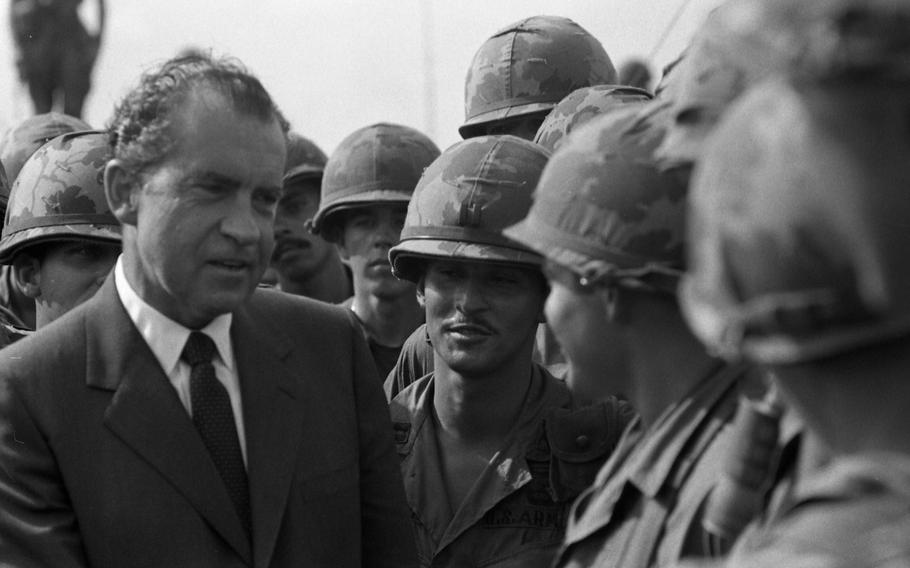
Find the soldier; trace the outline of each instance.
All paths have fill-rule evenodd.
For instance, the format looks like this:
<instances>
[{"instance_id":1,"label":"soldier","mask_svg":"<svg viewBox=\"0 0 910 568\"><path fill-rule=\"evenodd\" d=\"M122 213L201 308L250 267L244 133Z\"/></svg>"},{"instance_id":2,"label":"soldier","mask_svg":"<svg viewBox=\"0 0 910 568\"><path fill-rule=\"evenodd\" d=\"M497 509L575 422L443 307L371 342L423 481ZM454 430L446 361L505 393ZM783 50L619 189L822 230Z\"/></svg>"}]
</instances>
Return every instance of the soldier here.
<instances>
[{"instance_id":1,"label":"soldier","mask_svg":"<svg viewBox=\"0 0 910 568\"><path fill-rule=\"evenodd\" d=\"M638 88L618 85L596 85L575 90L558 103L547 116L537 132L534 141L551 151L555 151L570 132L611 108L628 103L646 101L653 98L649 92Z\"/></svg>"},{"instance_id":2,"label":"soldier","mask_svg":"<svg viewBox=\"0 0 910 568\"><path fill-rule=\"evenodd\" d=\"M381 377L385 378L396 363L404 340L423 322L423 311L417 303L413 284L394 278L389 264L388 251L398 242L409 199L423 171L439 154L439 150L431 140L417 130L400 125L380 123L359 129L344 139L328 160L321 184L321 199L319 209L312 221L312 232L337 245L343 260L352 271L354 295L342 304L354 314L361 325Z\"/></svg>"},{"instance_id":3,"label":"soldier","mask_svg":"<svg viewBox=\"0 0 910 568\"><path fill-rule=\"evenodd\" d=\"M732 420L740 393L751 383L742 366L729 366L707 354L686 326L676 300L675 289L684 268L685 182L677 176L658 170L652 154L663 135L663 129L643 118L649 115L633 105L608 111L569 136L544 170L528 219L505 234L548 256L546 270L552 287L546 314L571 361L583 361L596 356L608 346L599 342L592 345L591 334L603 333L607 342L620 335L626 343L632 376L627 387L631 402L642 416L625 434L610 462L600 471L594 484L575 503L557 566L619 566L630 568L662 565L689 555L707 555L724 545L700 527L701 508L719 476L718 458L724 455L729 441L723 428ZM574 378L575 383L610 380L608 368L598 373Z\"/></svg>"},{"instance_id":4,"label":"soldier","mask_svg":"<svg viewBox=\"0 0 910 568\"><path fill-rule=\"evenodd\" d=\"M99 51L105 24L105 0L97 0L98 30L95 34L90 34L81 23L78 10L82 0L12 0L10 19L16 51L16 60L21 80L27 84L36 113L46 113L53 110L55 99L60 99L63 112L74 117L81 117L82 107L90 88L92 70Z\"/></svg>"},{"instance_id":5,"label":"soldier","mask_svg":"<svg viewBox=\"0 0 910 568\"><path fill-rule=\"evenodd\" d=\"M465 123L458 129L464 139L485 134L512 134L531 141L548 112L563 98L578 88L600 84L616 84L617 76L611 60L598 40L571 19L552 16L535 16L518 21L500 30L487 39L474 56L467 74L465 88Z\"/></svg>"},{"instance_id":6,"label":"soldier","mask_svg":"<svg viewBox=\"0 0 910 568\"><path fill-rule=\"evenodd\" d=\"M770 368L786 401L799 410L811 432L820 438L833 457L831 463L803 481L793 500L764 528L743 538L726 564L730 566L896 567L910 565L910 453L906 402L910 397L910 312L906 255L910 240L907 228L910 137L907 130L910 89L907 72L910 8L905 1L845 1L819 4L795 45L803 57L779 80L755 87L731 108L709 140L692 186L691 271L681 290L690 325L709 347L732 359L745 359Z\"/></svg>"},{"instance_id":7,"label":"soldier","mask_svg":"<svg viewBox=\"0 0 910 568\"><path fill-rule=\"evenodd\" d=\"M26 118L13 126L5 133L0 144L0 161L6 170L10 182L14 181L25 163L32 154L51 139L66 133L90 129L89 125L80 119L63 114L51 112ZM0 319L5 325L22 330L35 330L35 302L31 297L27 296L14 280L11 265L1 265L0 270ZM4 218L11 184L0 187L0 207Z\"/></svg>"},{"instance_id":8,"label":"soldier","mask_svg":"<svg viewBox=\"0 0 910 568\"><path fill-rule=\"evenodd\" d=\"M537 323L541 321L546 289L538 255L501 235L500 230L520 219L530 206L531 192L549 155L542 147L509 135L474 138L452 146L427 169L411 199L401 241L389 254L396 274L417 284L418 297L426 311L427 329L434 348L434 371L401 391L390 404L407 495L417 533L418 550L422 566L548 566L559 545L572 499L586 486L613 447L631 412L615 400L576 411L570 391L531 358Z\"/></svg>"},{"instance_id":9,"label":"soldier","mask_svg":"<svg viewBox=\"0 0 910 568\"><path fill-rule=\"evenodd\" d=\"M309 232L308 221L319 211L320 187L327 156L314 143L298 134L291 132L288 137L288 155L283 183L284 192L278 205L275 223L275 238L276 244L270 264L276 270L278 287L288 293L306 296L329 303L341 303L354 293L349 269L342 263L334 246L324 239Z\"/></svg>"},{"instance_id":10,"label":"soldier","mask_svg":"<svg viewBox=\"0 0 910 568\"><path fill-rule=\"evenodd\" d=\"M13 187L0 242L0 263L12 265L12 277L27 297L34 301L36 309L36 329L43 327L93 295L105 280L120 252L121 228L105 199L102 177L109 153L107 134L100 132L85 131L59 136L41 148L27 160ZM6 326L11 334L26 335L30 331Z\"/></svg>"}]
</instances>

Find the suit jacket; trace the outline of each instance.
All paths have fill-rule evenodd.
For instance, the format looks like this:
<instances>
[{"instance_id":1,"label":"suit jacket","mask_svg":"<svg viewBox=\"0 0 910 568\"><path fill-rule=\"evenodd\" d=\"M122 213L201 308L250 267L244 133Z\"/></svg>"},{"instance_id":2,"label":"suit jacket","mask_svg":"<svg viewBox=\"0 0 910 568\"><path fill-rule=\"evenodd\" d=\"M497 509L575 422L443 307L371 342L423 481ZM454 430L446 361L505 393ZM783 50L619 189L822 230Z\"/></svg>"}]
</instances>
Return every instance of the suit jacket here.
<instances>
[{"instance_id":1,"label":"suit jacket","mask_svg":"<svg viewBox=\"0 0 910 568\"><path fill-rule=\"evenodd\" d=\"M0 351L0 566L94 567L373 566L409 566L415 563L414 540L393 443L389 417L377 374L359 330L343 310L302 298L259 289L234 315L231 332L243 398L253 530L252 546L202 441L171 384L122 306L111 276L96 296L31 337Z\"/></svg>"}]
</instances>

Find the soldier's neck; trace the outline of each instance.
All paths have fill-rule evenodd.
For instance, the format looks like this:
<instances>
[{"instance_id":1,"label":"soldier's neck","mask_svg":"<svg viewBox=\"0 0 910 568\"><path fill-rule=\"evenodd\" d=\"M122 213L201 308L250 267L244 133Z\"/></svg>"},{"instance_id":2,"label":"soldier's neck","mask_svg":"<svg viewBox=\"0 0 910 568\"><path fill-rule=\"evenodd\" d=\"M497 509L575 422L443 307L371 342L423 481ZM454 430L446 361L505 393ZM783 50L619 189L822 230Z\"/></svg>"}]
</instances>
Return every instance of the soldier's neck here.
<instances>
[{"instance_id":1,"label":"soldier's neck","mask_svg":"<svg viewBox=\"0 0 910 568\"><path fill-rule=\"evenodd\" d=\"M530 351L525 360L513 362L503 366L487 376L464 376L448 367L437 354L435 363L434 394L434 407L439 426L447 435L471 446L499 448L514 427L524 406L532 381L532 367Z\"/></svg>"},{"instance_id":2,"label":"soldier's neck","mask_svg":"<svg viewBox=\"0 0 910 568\"><path fill-rule=\"evenodd\" d=\"M381 345L389 347L400 347L413 331L423 323L426 312L418 305L415 294L411 291L397 296L378 296L367 293L355 293L351 308L367 329L372 339Z\"/></svg>"}]
</instances>

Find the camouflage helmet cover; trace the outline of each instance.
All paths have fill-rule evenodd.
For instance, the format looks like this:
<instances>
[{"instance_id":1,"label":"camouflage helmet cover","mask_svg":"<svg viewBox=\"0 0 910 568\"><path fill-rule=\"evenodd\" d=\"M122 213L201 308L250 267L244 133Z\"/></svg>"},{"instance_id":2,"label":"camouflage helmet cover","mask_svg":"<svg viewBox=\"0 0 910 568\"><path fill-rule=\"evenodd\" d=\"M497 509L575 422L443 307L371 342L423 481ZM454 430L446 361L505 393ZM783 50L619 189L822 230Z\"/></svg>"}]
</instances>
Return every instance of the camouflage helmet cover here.
<instances>
[{"instance_id":1,"label":"camouflage helmet cover","mask_svg":"<svg viewBox=\"0 0 910 568\"><path fill-rule=\"evenodd\" d=\"M672 118L665 138L656 155L665 167L692 165L698 158L707 137L716 125L726 107L752 85L780 68L786 58L791 57L797 47L795 42L799 33L798 22L804 21L801 5L818 4L813 0L795 2L788 0L728 0L712 11L699 29L673 74L675 83L670 96Z\"/></svg>"},{"instance_id":2,"label":"camouflage helmet cover","mask_svg":"<svg viewBox=\"0 0 910 568\"><path fill-rule=\"evenodd\" d=\"M285 173L283 180L286 184L289 180L301 178L314 179L321 179L327 160L327 156L314 142L294 132L289 132L287 139L287 155Z\"/></svg>"},{"instance_id":3,"label":"camouflage helmet cover","mask_svg":"<svg viewBox=\"0 0 910 568\"><path fill-rule=\"evenodd\" d=\"M790 364L829 356L854 348L910 333L910 274L906 260L910 237L906 229L910 206L905 194L910 180L910 136L907 131L910 88L852 84L836 87L794 87L780 82L757 87L731 108L708 144L692 183L691 270L681 286L683 308L695 333L719 354L732 358L744 357L767 364Z\"/></svg>"},{"instance_id":4,"label":"camouflage helmet cover","mask_svg":"<svg viewBox=\"0 0 910 568\"><path fill-rule=\"evenodd\" d=\"M312 232L330 237L325 230L327 224L332 223L338 212L354 207L382 203L396 203L407 204L424 170L440 153L439 149L427 136L416 130L402 125L380 123L359 129L345 138L329 158L322 178L320 207L312 222Z\"/></svg>"},{"instance_id":5,"label":"camouflage helmet cover","mask_svg":"<svg viewBox=\"0 0 910 568\"><path fill-rule=\"evenodd\" d=\"M465 123L458 129L463 139L483 133L485 124L513 117L547 111L575 89L598 84L616 84L617 75L611 60L598 40L571 19L552 16L534 16L514 23L497 32L484 43L475 55L468 71L465 86Z\"/></svg>"},{"instance_id":6,"label":"camouflage helmet cover","mask_svg":"<svg viewBox=\"0 0 910 568\"><path fill-rule=\"evenodd\" d=\"M73 238L117 242L121 241L121 226L111 211L106 199L103 184L104 169L109 157L108 138L106 132L84 131L58 136L36 151L26 162L13 185L0 241L0 263L10 263L19 251L40 242Z\"/></svg>"},{"instance_id":7,"label":"camouflage helmet cover","mask_svg":"<svg viewBox=\"0 0 910 568\"><path fill-rule=\"evenodd\" d=\"M15 180L27 159L39 148L50 140L62 134L78 131L89 130L91 127L81 119L57 112L50 112L29 117L10 127L0 142L0 160L6 172L7 179L11 182ZM5 191L0 191L0 203L5 206L9 193L10 185L5 185Z\"/></svg>"},{"instance_id":8,"label":"camouflage helmet cover","mask_svg":"<svg viewBox=\"0 0 910 568\"><path fill-rule=\"evenodd\" d=\"M615 85L596 85L575 90L559 102L547 116L537 133L534 141L552 152L556 150L570 132L611 108L631 102L647 101L653 98L648 91L634 87Z\"/></svg>"},{"instance_id":9,"label":"camouflage helmet cover","mask_svg":"<svg viewBox=\"0 0 910 568\"><path fill-rule=\"evenodd\" d=\"M400 243L390 250L390 259L395 275L415 282L419 278L418 261L429 259L464 259L487 262L539 267L541 260L540 256L526 247L503 236L501 231L524 217L531 205L531 195L549 156L547 151L535 143L509 135L472 138L458 143L448 149L426 170L410 201Z\"/></svg>"},{"instance_id":10,"label":"camouflage helmet cover","mask_svg":"<svg viewBox=\"0 0 910 568\"><path fill-rule=\"evenodd\" d=\"M662 126L651 121L651 115L645 112L650 103L641 102L610 109L569 135L547 164L534 195L534 202L526 219L505 231L506 235L529 246L553 261L592 281L610 278L615 282L643 282L646 278L659 288L673 291L684 264L685 203L687 184L680 177L660 170L654 162L653 153L664 133Z\"/></svg>"}]
</instances>

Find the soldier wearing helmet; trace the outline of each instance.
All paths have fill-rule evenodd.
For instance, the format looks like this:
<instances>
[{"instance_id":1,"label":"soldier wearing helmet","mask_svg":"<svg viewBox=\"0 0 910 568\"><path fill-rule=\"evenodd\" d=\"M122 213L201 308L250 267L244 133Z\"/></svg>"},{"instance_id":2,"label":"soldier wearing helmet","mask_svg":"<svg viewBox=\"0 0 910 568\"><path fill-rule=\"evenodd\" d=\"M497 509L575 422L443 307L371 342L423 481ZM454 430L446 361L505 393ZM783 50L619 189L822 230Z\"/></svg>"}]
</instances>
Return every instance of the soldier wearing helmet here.
<instances>
[{"instance_id":1,"label":"soldier wearing helmet","mask_svg":"<svg viewBox=\"0 0 910 568\"><path fill-rule=\"evenodd\" d=\"M831 454L831 463L801 481L799 492L773 520L736 546L729 566L906 566L910 561L910 443L907 438L910 358L910 272L907 268L910 164L906 158L910 149L910 84L908 70L910 10L905 2L844 0L817 6L796 42L802 57L778 79L754 88L730 109L707 144L692 187L691 269L681 289L689 323L707 345L730 359L745 359L770 369L786 401L794 407Z\"/></svg>"},{"instance_id":2,"label":"soldier wearing helmet","mask_svg":"<svg viewBox=\"0 0 910 568\"><path fill-rule=\"evenodd\" d=\"M105 198L102 179L109 152L107 134L100 132L85 131L59 136L35 152L25 163L13 186L0 241L0 263L11 264L13 279L24 293L36 303L36 329L43 327L93 295L107 276L121 250L121 229Z\"/></svg>"},{"instance_id":3,"label":"soldier wearing helmet","mask_svg":"<svg viewBox=\"0 0 910 568\"><path fill-rule=\"evenodd\" d=\"M571 19L552 16L535 16L518 21L500 30L484 42L473 58L467 74L465 88L465 123L458 129L464 139L485 134L510 134L531 140L548 112L567 95L578 88L600 84L616 84L617 76L611 60L598 40Z\"/></svg>"},{"instance_id":4,"label":"soldier wearing helmet","mask_svg":"<svg viewBox=\"0 0 910 568\"><path fill-rule=\"evenodd\" d=\"M439 154L438 148L427 136L412 128L394 124L379 123L359 129L345 138L329 158L322 178L320 207L311 223L312 231L337 246L342 259L352 271L354 295L341 305L351 310L361 324L381 377L385 378L394 366L404 341L423 322L423 313L415 298L413 284L393 277L388 258L389 249L397 244L406 213L408 201L423 171Z\"/></svg>"},{"instance_id":5,"label":"soldier wearing helmet","mask_svg":"<svg viewBox=\"0 0 910 568\"><path fill-rule=\"evenodd\" d=\"M724 455L727 438L720 432L733 418L739 395L749 382L743 367L729 366L709 355L686 327L674 293L683 268L686 185L678 176L659 171L652 156L664 129L650 121L647 104L632 104L606 112L570 135L548 163L535 192L534 202L524 222L505 230L505 235L546 256L545 271L551 287L545 308L547 319L570 360L570 385L587 393L622 390L641 414L615 451L619 455L601 470L595 483L575 502L558 565L644 567L671 562L690 555L703 556L713 553L714 536L703 531L699 522L700 508L718 478L717 457ZM624 376L615 353L626 348L631 376Z\"/></svg>"},{"instance_id":6,"label":"soldier wearing helmet","mask_svg":"<svg viewBox=\"0 0 910 568\"><path fill-rule=\"evenodd\" d=\"M308 222L318 211L320 200L320 187L327 156L311 140L292 132L288 135L286 171L283 180L283 194L277 208L275 222L275 247L271 260L271 267L276 270L278 286L284 292L305 296L329 303L341 303L354 293L349 271L341 261L334 246L323 238L309 233Z\"/></svg>"},{"instance_id":7,"label":"soldier wearing helmet","mask_svg":"<svg viewBox=\"0 0 910 568\"><path fill-rule=\"evenodd\" d=\"M10 127L0 141L0 160L7 173L9 184L0 184L0 215L4 216L12 183L17 177L24 164L32 154L51 139L66 133L91 129L89 125L80 119L64 114L52 112L29 117ZM7 323L20 329L35 329L35 301L25 294L18 286L12 276L12 267L4 264L0 269L0 312Z\"/></svg>"},{"instance_id":8,"label":"soldier wearing helmet","mask_svg":"<svg viewBox=\"0 0 910 568\"><path fill-rule=\"evenodd\" d=\"M631 412L615 399L577 411L569 390L540 364L532 362L532 350L547 291L538 254L500 234L502 229L520 219L530 206L531 194L549 154L540 146L510 135L473 138L450 147L426 170L411 199L400 243L389 252L397 276L416 283L418 297L426 312L427 332L434 348L434 370L399 393L390 404L406 490L415 525L421 566L549 566L561 540L569 505L611 451Z\"/></svg>"}]
</instances>

